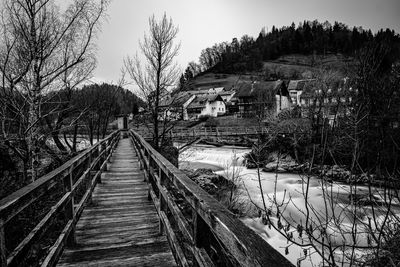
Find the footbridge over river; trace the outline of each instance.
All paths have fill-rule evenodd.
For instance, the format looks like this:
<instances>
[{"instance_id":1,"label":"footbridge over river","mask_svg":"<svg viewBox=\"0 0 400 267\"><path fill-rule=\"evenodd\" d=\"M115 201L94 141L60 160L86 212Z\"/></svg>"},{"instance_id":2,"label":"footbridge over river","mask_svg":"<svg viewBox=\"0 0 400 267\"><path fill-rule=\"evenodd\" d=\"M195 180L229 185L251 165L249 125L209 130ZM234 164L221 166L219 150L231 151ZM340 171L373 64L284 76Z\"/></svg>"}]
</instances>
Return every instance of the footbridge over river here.
<instances>
[{"instance_id":1,"label":"footbridge over river","mask_svg":"<svg viewBox=\"0 0 400 267\"><path fill-rule=\"evenodd\" d=\"M26 266L25 258L45 237L51 241L46 253L40 262L40 266L235 266L293 266L290 262L258 235L246 226L222 205L163 157L148 144L143 137L133 131L125 132L117 131L58 168L0 201L0 266ZM62 193L56 194L54 204L33 228L29 230L25 236L16 242L6 233L18 216L44 197L60 188Z\"/></svg>"}]
</instances>

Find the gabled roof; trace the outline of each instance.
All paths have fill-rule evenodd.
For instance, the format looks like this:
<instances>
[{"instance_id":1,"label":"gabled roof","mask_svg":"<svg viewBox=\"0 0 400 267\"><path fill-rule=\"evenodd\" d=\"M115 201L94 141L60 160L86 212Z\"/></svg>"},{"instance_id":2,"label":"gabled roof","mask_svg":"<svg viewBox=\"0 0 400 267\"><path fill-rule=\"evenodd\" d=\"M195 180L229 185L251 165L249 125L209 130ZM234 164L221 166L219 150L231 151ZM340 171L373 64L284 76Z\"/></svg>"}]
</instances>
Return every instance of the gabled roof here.
<instances>
[{"instance_id":1,"label":"gabled roof","mask_svg":"<svg viewBox=\"0 0 400 267\"><path fill-rule=\"evenodd\" d=\"M184 105L192 96L192 95L187 92L180 92L172 96L168 95L168 96L161 100L159 105L160 107L164 107L175 106L176 107Z\"/></svg>"},{"instance_id":2,"label":"gabled roof","mask_svg":"<svg viewBox=\"0 0 400 267\"><path fill-rule=\"evenodd\" d=\"M229 90L231 91L222 91L219 93L218 94L222 96L231 95L235 93L235 91L233 90Z\"/></svg>"},{"instance_id":3,"label":"gabled roof","mask_svg":"<svg viewBox=\"0 0 400 267\"><path fill-rule=\"evenodd\" d=\"M288 96L288 92L286 87L283 81L282 80L278 80L276 81L269 81L246 83L242 83L238 84L237 89L237 93L236 91L235 97L241 98L248 97L254 97L265 94L266 93L271 93L271 94Z\"/></svg>"},{"instance_id":4,"label":"gabled roof","mask_svg":"<svg viewBox=\"0 0 400 267\"><path fill-rule=\"evenodd\" d=\"M223 101L222 97L219 95L206 95L204 96L196 96L196 98L189 104L188 108L204 108L208 101L210 103L217 101Z\"/></svg>"},{"instance_id":5,"label":"gabled roof","mask_svg":"<svg viewBox=\"0 0 400 267\"><path fill-rule=\"evenodd\" d=\"M290 80L289 85L288 83L288 88L289 92L291 90L303 91L308 84L315 80L316 79L304 79L302 80Z\"/></svg>"}]
</instances>

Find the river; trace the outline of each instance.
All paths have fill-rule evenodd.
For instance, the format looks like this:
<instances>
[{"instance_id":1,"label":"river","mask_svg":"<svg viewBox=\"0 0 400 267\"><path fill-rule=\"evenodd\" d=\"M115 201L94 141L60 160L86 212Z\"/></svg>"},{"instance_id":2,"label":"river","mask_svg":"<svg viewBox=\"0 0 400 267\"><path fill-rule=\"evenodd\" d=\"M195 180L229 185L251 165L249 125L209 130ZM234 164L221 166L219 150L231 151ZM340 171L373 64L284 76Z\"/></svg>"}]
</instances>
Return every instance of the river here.
<instances>
[{"instance_id":1,"label":"river","mask_svg":"<svg viewBox=\"0 0 400 267\"><path fill-rule=\"evenodd\" d=\"M352 237L348 234L336 234L336 229L349 230L353 224L353 218L349 215L353 210L349 200L350 190L356 190L359 195L368 195L368 188L364 186L350 187L349 185L337 183L322 183L319 179L307 177L298 174L284 173L277 174L273 173L260 172L261 185L268 208L275 196L277 202L287 203L283 212L283 217L288 218L294 225L305 222L306 218L305 192L308 181L309 186L307 199L314 211L310 214L311 219L318 220L330 219L333 212L337 214L338 221L330 224L326 229L330 234L333 245L342 244ZM241 197L250 200L261 207L263 205L257 170L244 168L244 155L249 152L251 148L226 146L218 147L203 145L196 145L179 154L179 167L192 169L205 168L213 169L215 173L228 177L232 170L239 174L241 187ZM302 258L301 266L318 266L323 259L310 247L302 247L295 245L289 245L286 239L279 232L264 225L254 212L247 217L241 219L246 225L254 230L294 264ZM367 236L360 231L357 235L357 244L362 245L367 245ZM365 222L370 211L369 207L365 207L364 213L358 214L360 221ZM292 228L295 240L301 242L297 231ZM324 188L329 190L328 197L324 197ZM304 254L304 249L308 249L306 258ZM278 223L275 217L273 222ZM285 253L287 248L289 253ZM326 213L330 216L325 217Z\"/></svg>"}]
</instances>

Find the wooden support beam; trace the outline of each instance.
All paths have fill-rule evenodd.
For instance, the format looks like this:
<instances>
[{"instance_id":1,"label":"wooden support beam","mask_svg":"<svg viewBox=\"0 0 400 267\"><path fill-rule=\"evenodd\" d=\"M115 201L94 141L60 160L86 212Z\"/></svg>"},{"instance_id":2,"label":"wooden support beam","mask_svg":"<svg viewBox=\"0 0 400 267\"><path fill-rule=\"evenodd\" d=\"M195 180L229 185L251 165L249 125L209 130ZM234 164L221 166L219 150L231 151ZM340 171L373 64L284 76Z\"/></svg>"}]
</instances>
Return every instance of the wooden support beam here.
<instances>
[{"instance_id":1,"label":"wooden support beam","mask_svg":"<svg viewBox=\"0 0 400 267\"><path fill-rule=\"evenodd\" d=\"M3 220L0 217L0 267L6 267L7 265L6 251L5 240L5 233L4 229L5 225Z\"/></svg>"}]
</instances>

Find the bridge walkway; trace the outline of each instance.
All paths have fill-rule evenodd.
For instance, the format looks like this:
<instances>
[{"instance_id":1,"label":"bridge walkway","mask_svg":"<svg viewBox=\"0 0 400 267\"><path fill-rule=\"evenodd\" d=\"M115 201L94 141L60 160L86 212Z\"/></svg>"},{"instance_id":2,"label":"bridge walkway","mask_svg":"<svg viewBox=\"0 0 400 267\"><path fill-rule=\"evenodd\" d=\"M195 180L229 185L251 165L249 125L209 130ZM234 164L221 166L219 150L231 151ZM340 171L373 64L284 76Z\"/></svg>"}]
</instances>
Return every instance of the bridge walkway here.
<instances>
[{"instance_id":1,"label":"bridge walkway","mask_svg":"<svg viewBox=\"0 0 400 267\"><path fill-rule=\"evenodd\" d=\"M153 202L148 199L148 185L143 180L143 171L139 169L138 159L130 138L120 140L107 171L102 174L102 183L97 184L92 197L92 204L86 207L76 227L76 245L65 249L57 265L67 267L72 266L177 266L165 235L159 235L159 219Z\"/></svg>"}]
</instances>

